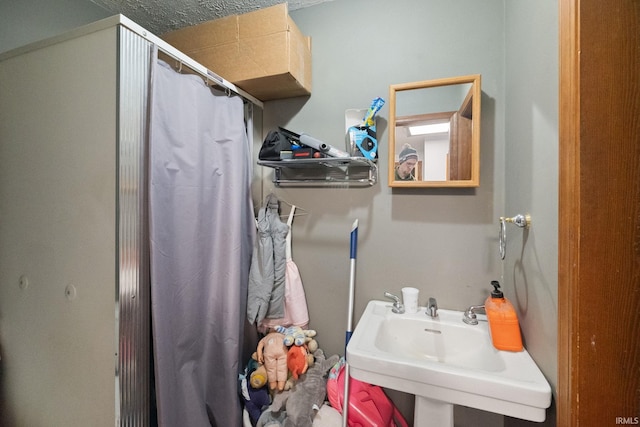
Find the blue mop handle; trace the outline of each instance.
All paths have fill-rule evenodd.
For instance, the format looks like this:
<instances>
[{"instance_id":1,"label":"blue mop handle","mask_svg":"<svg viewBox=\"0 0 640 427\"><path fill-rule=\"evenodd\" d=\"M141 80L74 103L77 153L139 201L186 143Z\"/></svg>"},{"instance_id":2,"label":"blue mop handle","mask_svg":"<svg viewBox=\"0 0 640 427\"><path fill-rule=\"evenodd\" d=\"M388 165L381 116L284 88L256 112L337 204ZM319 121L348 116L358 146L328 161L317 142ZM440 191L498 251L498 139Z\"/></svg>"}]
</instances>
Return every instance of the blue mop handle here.
<instances>
[{"instance_id":1,"label":"blue mop handle","mask_svg":"<svg viewBox=\"0 0 640 427\"><path fill-rule=\"evenodd\" d=\"M355 270L357 251L358 229L358 220L356 219L353 224L350 237L350 279L349 294L348 307L349 311L348 318L348 325L345 338L345 356L346 354L346 347L352 335L352 326L355 283Z\"/></svg>"},{"instance_id":2,"label":"blue mop handle","mask_svg":"<svg viewBox=\"0 0 640 427\"><path fill-rule=\"evenodd\" d=\"M352 327L354 304L355 283L356 263L357 248L358 226L358 220L356 219L352 226L350 240L350 279L349 288L348 311L348 315L347 328L345 340L345 360L347 355L346 349L352 334ZM348 421L350 384L350 367L347 359L346 361L345 366L343 405L342 403L342 427L348 427Z\"/></svg>"},{"instance_id":3,"label":"blue mop handle","mask_svg":"<svg viewBox=\"0 0 640 427\"><path fill-rule=\"evenodd\" d=\"M348 344L350 340L352 335L352 331L346 331L345 338L345 355L346 353L346 347Z\"/></svg>"},{"instance_id":4,"label":"blue mop handle","mask_svg":"<svg viewBox=\"0 0 640 427\"><path fill-rule=\"evenodd\" d=\"M357 251L358 229L358 220L356 220L353 225L352 227L350 245L350 258L354 261L357 257Z\"/></svg>"}]
</instances>

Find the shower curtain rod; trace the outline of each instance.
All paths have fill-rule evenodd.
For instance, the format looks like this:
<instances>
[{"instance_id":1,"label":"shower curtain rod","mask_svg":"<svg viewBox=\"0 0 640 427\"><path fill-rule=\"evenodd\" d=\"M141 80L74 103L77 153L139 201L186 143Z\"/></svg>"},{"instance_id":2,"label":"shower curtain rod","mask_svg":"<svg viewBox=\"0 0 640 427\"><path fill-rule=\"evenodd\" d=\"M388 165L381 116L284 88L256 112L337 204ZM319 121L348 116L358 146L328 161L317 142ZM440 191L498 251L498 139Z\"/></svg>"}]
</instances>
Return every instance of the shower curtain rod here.
<instances>
[{"instance_id":1,"label":"shower curtain rod","mask_svg":"<svg viewBox=\"0 0 640 427\"><path fill-rule=\"evenodd\" d=\"M153 34L123 15L117 15L118 23L124 26L157 46L158 50L178 62L182 66L186 66L208 82L212 82L225 90L236 94L258 107L263 108L263 103L259 100L230 82L223 78L188 56L157 36Z\"/></svg>"}]
</instances>

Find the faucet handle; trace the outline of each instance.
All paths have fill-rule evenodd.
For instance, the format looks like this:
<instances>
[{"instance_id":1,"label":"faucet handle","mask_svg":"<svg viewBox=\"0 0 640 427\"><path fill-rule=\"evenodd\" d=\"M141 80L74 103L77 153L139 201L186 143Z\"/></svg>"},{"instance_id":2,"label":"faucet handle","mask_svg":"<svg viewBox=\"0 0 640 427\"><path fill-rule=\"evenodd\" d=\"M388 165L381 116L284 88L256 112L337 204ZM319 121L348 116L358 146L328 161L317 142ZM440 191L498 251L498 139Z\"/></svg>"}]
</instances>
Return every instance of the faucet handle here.
<instances>
[{"instance_id":1,"label":"faucet handle","mask_svg":"<svg viewBox=\"0 0 640 427\"><path fill-rule=\"evenodd\" d=\"M385 291L384 296L390 299L394 300L394 302L400 304L400 299L399 297L395 295L390 293L390 292Z\"/></svg>"},{"instance_id":2,"label":"faucet handle","mask_svg":"<svg viewBox=\"0 0 640 427\"><path fill-rule=\"evenodd\" d=\"M405 312L404 306L401 302L399 297L395 295L385 291L384 296L394 301L393 305L392 312L399 314L401 314Z\"/></svg>"},{"instance_id":3,"label":"faucet handle","mask_svg":"<svg viewBox=\"0 0 640 427\"><path fill-rule=\"evenodd\" d=\"M463 322L470 325L476 325L478 324L478 320L476 314L477 310L485 310L485 306L483 305L478 305L474 306L470 306L464 313L463 318Z\"/></svg>"},{"instance_id":4,"label":"faucet handle","mask_svg":"<svg viewBox=\"0 0 640 427\"><path fill-rule=\"evenodd\" d=\"M430 297L428 301L426 312L427 315L434 318L438 316L437 311L438 311L438 307L436 299L434 297Z\"/></svg>"}]
</instances>

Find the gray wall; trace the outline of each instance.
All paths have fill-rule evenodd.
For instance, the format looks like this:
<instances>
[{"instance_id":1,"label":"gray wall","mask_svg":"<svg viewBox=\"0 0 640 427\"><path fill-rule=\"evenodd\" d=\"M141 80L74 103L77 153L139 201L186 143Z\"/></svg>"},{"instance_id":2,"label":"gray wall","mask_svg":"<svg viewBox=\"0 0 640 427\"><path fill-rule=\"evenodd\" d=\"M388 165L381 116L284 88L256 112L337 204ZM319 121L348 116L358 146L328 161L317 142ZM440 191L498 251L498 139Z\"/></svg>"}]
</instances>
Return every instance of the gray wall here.
<instances>
[{"instance_id":1,"label":"gray wall","mask_svg":"<svg viewBox=\"0 0 640 427\"><path fill-rule=\"evenodd\" d=\"M0 340L2 351L2 378L0 382L0 424L10 426L81 425L115 425L116 387L114 354L118 351L116 329L116 203L117 165L114 144L116 140L117 50L117 28L111 27L85 36L60 42L47 49L38 49L0 62L0 195L2 221L0 227ZM19 277L25 277L24 285L18 286Z\"/></svg>"},{"instance_id":2,"label":"gray wall","mask_svg":"<svg viewBox=\"0 0 640 427\"><path fill-rule=\"evenodd\" d=\"M390 1L338 0L290 13L303 32L313 37L313 96L267 102L264 113L264 131L280 125L308 133L338 146L344 143L344 109L367 108L374 97L388 98L388 84L480 73L483 79L481 173L481 187L471 190L390 189L387 184L388 105L381 110L378 123L381 161L379 183L372 188L274 189L280 198L307 210L294 221L293 257L300 269L307 293L312 327L318 331L318 340L328 353L344 353L349 273L349 231L355 218L360 221L355 313L356 323L369 299L381 299L385 290L398 293L403 285L413 285L421 289L421 302L434 295L442 308L460 309L482 302L488 294L490 279L502 280L506 293L519 310L526 345L555 389L557 373L556 348L557 304L557 1L545 0L533 4L523 0L461 0ZM109 15L87 0L76 0L36 1L5 0L0 5L0 52ZM530 212L534 223L528 234L510 228L506 262L501 264L497 250L498 216ZM273 189L270 170L258 167L255 192L259 199ZM411 410L410 397L391 392L405 413ZM456 420L478 417L459 408ZM486 425L496 426L503 422L487 417Z\"/></svg>"},{"instance_id":3,"label":"gray wall","mask_svg":"<svg viewBox=\"0 0 640 427\"><path fill-rule=\"evenodd\" d=\"M504 274L507 293L518 309L526 346L555 390L557 382L557 355L558 225L557 219L558 207L558 6L556 1L548 0L533 3L520 0L506 2L506 69L505 170L506 212L510 215L527 212L531 214L533 224L527 233L510 227ZM555 403L548 416L555 418Z\"/></svg>"},{"instance_id":4,"label":"gray wall","mask_svg":"<svg viewBox=\"0 0 640 427\"><path fill-rule=\"evenodd\" d=\"M111 15L103 9L87 0L1 0L0 5L0 53L23 45L32 42L47 38L73 28L107 17Z\"/></svg>"},{"instance_id":5,"label":"gray wall","mask_svg":"<svg viewBox=\"0 0 640 427\"><path fill-rule=\"evenodd\" d=\"M504 160L505 72L504 1L416 1L351 0L332 2L293 12L292 16L304 33L312 36L313 68L313 93L310 98L269 102L265 107L264 130L280 125L310 134L338 146L344 142L344 110L367 107L375 96L387 98L390 84L480 73L482 77L482 118L481 185L476 189L390 189L387 180L388 132L388 105L379 113L378 130L380 147L379 184L366 189L275 189L280 198L307 209L308 215L295 218L293 256L301 271L310 307L311 326L318 330L318 341L328 353L344 353L344 331L347 325L349 269L349 231L354 218L360 222L355 305L356 322L370 299L382 299L385 290L398 294L402 286L411 285L420 289L422 305L429 296L436 297L440 307L462 310L471 304L481 304L488 295L490 280L501 278L502 269L497 250L497 218L504 214ZM457 425L503 425L502 417L456 407ZM411 422L413 407L413 396L388 391ZM272 190L270 171L265 169L264 194Z\"/></svg>"},{"instance_id":6,"label":"gray wall","mask_svg":"<svg viewBox=\"0 0 640 427\"><path fill-rule=\"evenodd\" d=\"M299 265L307 290L313 325L320 333L318 338L330 352L343 352L343 332L346 326L349 271L349 231L354 218L360 221L355 313L358 318L369 299L383 299L384 290L399 293L402 286L413 285L420 289L422 303L430 296L436 297L441 307L460 309L481 302L487 297L490 279L500 279L501 270L497 249L497 219L504 203L503 153L504 149L504 72L503 1L430 1L426 2L349 0L332 2L291 13L301 30L313 38L313 93L311 97L269 102L265 105L264 130L281 125L310 134L338 146L344 143L344 111L351 108L367 108L376 95L388 99L388 84L478 73L483 77L483 102L481 187L474 189L390 189L387 184L388 105L379 113L380 170L379 183L370 188L275 189L279 196L306 209L310 214L295 219L293 257ZM265 194L271 190L271 170L265 170Z\"/></svg>"},{"instance_id":7,"label":"gray wall","mask_svg":"<svg viewBox=\"0 0 640 427\"><path fill-rule=\"evenodd\" d=\"M293 255L301 271L309 303L312 327L318 330L318 340L327 351L342 353L346 326L349 270L349 230L354 219L360 219L360 234L357 267L355 315L357 321L369 299L383 299L384 290L398 293L403 284L420 288L422 304L430 296L437 297L440 307L458 309L482 302L488 294L490 280L499 279L520 313L526 345L554 388L556 383L557 261L557 4L550 0L532 5L524 1L379 1L352 0L331 2L290 13L303 32L313 38L313 92L312 97L269 102L265 107L264 130L282 125L340 146L344 140L344 109L367 108L374 96L388 97L388 84L478 73L483 74L481 184L476 190L450 190L390 189L387 185L388 106L383 107L379 117L380 181L375 187L362 189L273 189L270 170L264 170L264 195L273 190L283 199L307 209L308 215L297 217L294 223ZM497 251L498 217L530 212L535 223L527 234L510 227L507 258L502 264ZM486 425L497 425L504 421L489 418L486 414L456 412L456 419L463 425L473 425L483 418ZM404 411L411 411L407 396L392 394Z\"/></svg>"}]
</instances>

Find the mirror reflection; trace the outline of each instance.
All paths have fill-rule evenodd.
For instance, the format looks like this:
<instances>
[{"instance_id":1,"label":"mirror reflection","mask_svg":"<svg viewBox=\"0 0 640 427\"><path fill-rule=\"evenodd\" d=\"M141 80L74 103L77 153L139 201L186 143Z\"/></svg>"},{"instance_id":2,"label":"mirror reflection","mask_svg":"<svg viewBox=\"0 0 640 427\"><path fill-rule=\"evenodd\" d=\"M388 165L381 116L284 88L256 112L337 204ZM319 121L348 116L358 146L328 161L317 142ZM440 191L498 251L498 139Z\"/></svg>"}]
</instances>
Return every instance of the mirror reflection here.
<instances>
[{"instance_id":1,"label":"mirror reflection","mask_svg":"<svg viewBox=\"0 0 640 427\"><path fill-rule=\"evenodd\" d=\"M479 185L480 75L459 77L394 85L390 86L389 186L394 187L475 187Z\"/></svg>"}]
</instances>

